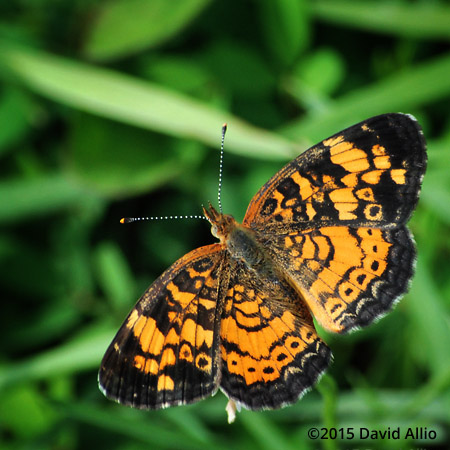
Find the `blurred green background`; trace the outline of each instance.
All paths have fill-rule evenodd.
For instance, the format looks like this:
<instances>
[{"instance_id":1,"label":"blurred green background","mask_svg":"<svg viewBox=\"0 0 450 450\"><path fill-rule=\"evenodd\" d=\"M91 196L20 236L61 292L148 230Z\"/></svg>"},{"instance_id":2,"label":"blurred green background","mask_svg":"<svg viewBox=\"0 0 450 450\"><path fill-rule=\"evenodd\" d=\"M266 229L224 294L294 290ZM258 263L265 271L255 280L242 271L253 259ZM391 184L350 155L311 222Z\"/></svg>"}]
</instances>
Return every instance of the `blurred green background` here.
<instances>
[{"instance_id":1,"label":"blurred green background","mask_svg":"<svg viewBox=\"0 0 450 450\"><path fill-rule=\"evenodd\" d=\"M1 294L0 335L0 449L185 449L208 448L229 449L448 448L450 415L450 238L450 1L413 1L275 0L213 2L206 0L13 0L0 2L0 272ZM343 128L375 114L399 111L414 114L422 124L429 148L429 164L419 205L411 223L419 251L416 274L409 292L392 313L370 328L346 336L322 335L332 349L336 360L318 386L292 407L272 412L241 412L233 425L226 424L226 398L221 394L194 405L149 412L131 410L106 400L97 388L97 370L104 351L130 308L146 287L170 264L191 249L214 241L205 220L188 220L119 225L121 216L199 214L203 203L216 204L221 123L228 122L223 187L223 207L240 221L252 196L280 167L314 143ZM358 441L359 427L378 430L414 427L436 431L436 439ZM311 427L355 428L355 440L309 440L307 430Z\"/></svg>"}]
</instances>

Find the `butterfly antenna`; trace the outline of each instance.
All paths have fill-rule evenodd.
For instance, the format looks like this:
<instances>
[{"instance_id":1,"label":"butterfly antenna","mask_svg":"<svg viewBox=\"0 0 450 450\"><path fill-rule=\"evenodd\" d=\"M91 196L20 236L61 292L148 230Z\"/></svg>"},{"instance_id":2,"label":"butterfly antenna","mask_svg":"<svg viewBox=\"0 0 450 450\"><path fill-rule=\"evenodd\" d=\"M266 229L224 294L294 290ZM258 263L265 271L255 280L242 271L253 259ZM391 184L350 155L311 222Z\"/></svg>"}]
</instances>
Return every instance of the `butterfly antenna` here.
<instances>
[{"instance_id":1,"label":"butterfly antenna","mask_svg":"<svg viewBox=\"0 0 450 450\"><path fill-rule=\"evenodd\" d=\"M223 166L224 144L225 135L227 130L227 125L225 122L222 127L221 144L220 152L219 171L218 193L218 200L219 210L221 214L223 213L221 200L222 180Z\"/></svg>"},{"instance_id":2,"label":"butterfly antenna","mask_svg":"<svg viewBox=\"0 0 450 450\"><path fill-rule=\"evenodd\" d=\"M208 220L205 216L201 215L177 215L173 216L161 216L139 217L125 217L120 219L120 223L125 224L140 221L162 220L185 219L199 219ZM224 145L224 141L227 128L227 124L225 122L222 127L221 138L219 169L218 196L218 202L220 213L223 212L222 208L221 197L222 181L223 165Z\"/></svg>"},{"instance_id":3,"label":"butterfly antenna","mask_svg":"<svg viewBox=\"0 0 450 450\"><path fill-rule=\"evenodd\" d=\"M185 219L202 219L207 220L205 216L199 215L176 215L174 216L160 216L152 217L154 216L146 217L128 217L122 218L120 219L120 223L125 224L140 221L162 220Z\"/></svg>"}]
</instances>

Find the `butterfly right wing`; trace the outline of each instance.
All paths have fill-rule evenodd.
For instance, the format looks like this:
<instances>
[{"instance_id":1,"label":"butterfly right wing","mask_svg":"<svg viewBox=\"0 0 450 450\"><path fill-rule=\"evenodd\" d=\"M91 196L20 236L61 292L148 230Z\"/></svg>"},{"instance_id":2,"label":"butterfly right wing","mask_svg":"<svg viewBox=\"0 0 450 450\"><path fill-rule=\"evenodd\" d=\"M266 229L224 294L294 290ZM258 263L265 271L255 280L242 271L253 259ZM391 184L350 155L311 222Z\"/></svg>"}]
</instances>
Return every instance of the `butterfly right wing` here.
<instances>
[{"instance_id":1,"label":"butterfly right wing","mask_svg":"<svg viewBox=\"0 0 450 450\"><path fill-rule=\"evenodd\" d=\"M220 243L199 248L189 253L175 263L157 279L143 295L122 325L103 358L99 373L99 387L106 396L122 404L143 409L156 409L179 404L191 403L210 395L218 389L219 368L218 363L219 330L220 321L218 303L223 266L227 264L228 256Z\"/></svg>"}]
</instances>

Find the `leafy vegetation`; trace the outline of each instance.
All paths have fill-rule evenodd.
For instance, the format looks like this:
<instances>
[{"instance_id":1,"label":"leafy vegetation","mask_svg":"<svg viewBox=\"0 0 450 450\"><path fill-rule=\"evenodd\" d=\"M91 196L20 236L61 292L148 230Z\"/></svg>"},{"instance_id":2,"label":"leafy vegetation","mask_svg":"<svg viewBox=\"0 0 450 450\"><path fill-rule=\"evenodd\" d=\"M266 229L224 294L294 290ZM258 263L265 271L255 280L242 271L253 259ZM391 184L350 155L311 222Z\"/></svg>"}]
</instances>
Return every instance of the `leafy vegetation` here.
<instances>
[{"instance_id":1,"label":"leafy vegetation","mask_svg":"<svg viewBox=\"0 0 450 450\"><path fill-rule=\"evenodd\" d=\"M2 297L0 356L0 447L15 449L162 449L231 448L238 449L387 448L444 448L450 444L450 264L450 54L448 50L450 6L449 1L388 1L302 0L247 2L213 2L205 0L76 0L63 2L11 0L0 4L0 278ZM418 209L410 223L419 251L416 274L409 292L392 313L370 328L343 337L321 333L332 349L336 360L320 384L295 405L275 412L240 412L234 425L226 424L226 398L221 394L194 405L149 412L132 410L106 401L97 388L96 374L102 355L119 325L140 294L167 266L193 247L213 242L206 222L189 220L119 225L121 216L200 214L200 205L216 199L221 123L228 122L224 171L223 202L225 211L241 220L251 197L283 164L315 142L374 114L399 111L414 114L423 126L429 149L429 164ZM306 432L313 426L378 430L414 427L436 431L436 439L397 440L310 440Z\"/></svg>"}]
</instances>

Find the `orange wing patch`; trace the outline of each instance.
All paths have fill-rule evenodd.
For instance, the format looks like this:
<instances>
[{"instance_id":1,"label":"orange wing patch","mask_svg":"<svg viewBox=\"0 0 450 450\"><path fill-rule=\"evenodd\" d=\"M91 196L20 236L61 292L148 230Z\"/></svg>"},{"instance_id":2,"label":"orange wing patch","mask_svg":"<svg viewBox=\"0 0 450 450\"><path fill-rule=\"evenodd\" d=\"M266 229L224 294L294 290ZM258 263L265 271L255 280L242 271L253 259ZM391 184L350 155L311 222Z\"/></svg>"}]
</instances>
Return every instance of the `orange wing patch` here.
<instances>
[{"instance_id":1,"label":"orange wing patch","mask_svg":"<svg viewBox=\"0 0 450 450\"><path fill-rule=\"evenodd\" d=\"M361 124L356 125L324 141L293 160L264 185L251 201L243 223L261 232L277 234L285 233L290 229L340 225L376 227L393 227L406 223L417 203L419 190L426 164L425 143L420 129L415 121L404 115L385 115L373 118Z\"/></svg>"},{"instance_id":2,"label":"orange wing patch","mask_svg":"<svg viewBox=\"0 0 450 450\"><path fill-rule=\"evenodd\" d=\"M385 230L368 228L324 227L318 230L311 230L277 237L274 243L274 250L271 255L287 274L289 278L307 304L314 316L323 327L332 332L346 332L354 328L365 326L389 309L396 300L400 292L404 291L412 274L415 250L408 231L402 227L396 230ZM289 240L289 246L284 245ZM405 260L411 262L406 265Z\"/></svg>"},{"instance_id":3,"label":"orange wing patch","mask_svg":"<svg viewBox=\"0 0 450 450\"><path fill-rule=\"evenodd\" d=\"M219 318L216 310L221 268L226 258L220 243L195 250L178 261L157 280L142 297L130 314L103 358L99 376L100 385L106 394L122 403L139 408L159 408L174 404L189 403L197 400L216 391L218 387L218 370L217 363Z\"/></svg>"},{"instance_id":4,"label":"orange wing patch","mask_svg":"<svg viewBox=\"0 0 450 450\"><path fill-rule=\"evenodd\" d=\"M237 264L232 267L230 285L226 295L221 325L222 388L232 400L251 409L269 409L291 403L313 384L328 365L331 359L331 353L327 346L322 342L315 331L311 315L305 305L300 303L295 291L286 283L271 282L270 277L252 277L242 265Z\"/></svg>"}]
</instances>

